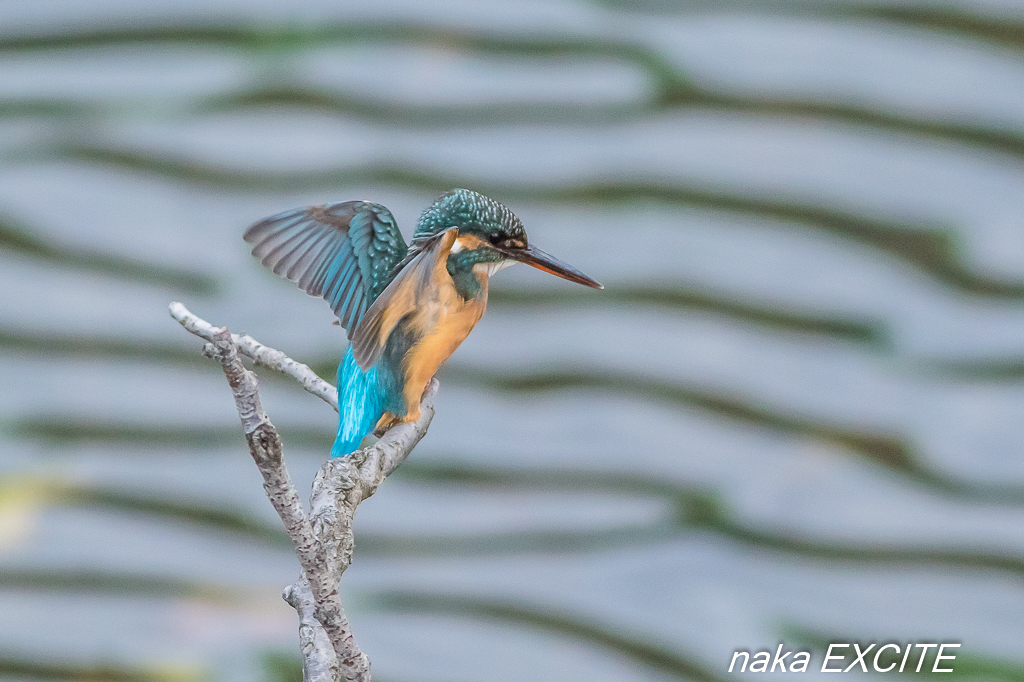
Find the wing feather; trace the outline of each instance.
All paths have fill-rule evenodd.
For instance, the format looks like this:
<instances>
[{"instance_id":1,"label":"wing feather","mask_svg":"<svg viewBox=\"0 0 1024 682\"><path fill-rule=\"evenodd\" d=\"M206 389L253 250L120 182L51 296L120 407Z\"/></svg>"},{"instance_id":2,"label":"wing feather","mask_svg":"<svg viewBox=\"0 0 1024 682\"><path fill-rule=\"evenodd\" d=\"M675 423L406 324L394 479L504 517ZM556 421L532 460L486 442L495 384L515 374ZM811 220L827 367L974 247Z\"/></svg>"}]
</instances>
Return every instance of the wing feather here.
<instances>
[{"instance_id":1,"label":"wing feather","mask_svg":"<svg viewBox=\"0 0 1024 682\"><path fill-rule=\"evenodd\" d=\"M275 273L295 282L310 295L324 297L351 337L366 311L389 283L394 268L406 255L408 248L389 210L381 205L363 201L352 201L285 211L260 221L246 231L244 239L252 245L252 254Z\"/></svg>"},{"instance_id":2,"label":"wing feather","mask_svg":"<svg viewBox=\"0 0 1024 682\"><path fill-rule=\"evenodd\" d=\"M355 314L360 311L365 311L366 307L364 304L365 300L364 292L360 291L354 293L350 300L346 301L345 306L338 317L343 320L354 321Z\"/></svg>"},{"instance_id":3,"label":"wing feather","mask_svg":"<svg viewBox=\"0 0 1024 682\"><path fill-rule=\"evenodd\" d=\"M353 301L358 300L365 291L362 287L352 287L348 284L359 270L358 263L353 259L347 266L348 273L337 285L338 297L334 311L344 325L354 322L354 317L357 313L361 315L365 309L352 306Z\"/></svg>"},{"instance_id":4,"label":"wing feather","mask_svg":"<svg viewBox=\"0 0 1024 682\"><path fill-rule=\"evenodd\" d=\"M285 274L285 277L293 281L298 281L301 277L310 267L312 262L323 250L324 243L331 235L321 233L313 232L313 237L311 241L307 243L302 253L294 259L294 262Z\"/></svg>"},{"instance_id":5,"label":"wing feather","mask_svg":"<svg viewBox=\"0 0 1024 682\"><path fill-rule=\"evenodd\" d=\"M272 269L275 274L287 276L287 273L302 256L309 247L311 241L314 241L318 235L314 232L308 230L297 234L293 240L283 245L280 254L275 256L277 260ZM284 247L289 247L286 251Z\"/></svg>"},{"instance_id":6,"label":"wing feather","mask_svg":"<svg viewBox=\"0 0 1024 682\"><path fill-rule=\"evenodd\" d=\"M300 283L306 279L307 274L309 278L309 286L302 286L309 294L317 296L323 296L325 287L325 279L332 263L343 257L344 250L347 249L347 244L331 244L324 252L322 259L318 261L315 271L308 272L299 279Z\"/></svg>"},{"instance_id":7,"label":"wing feather","mask_svg":"<svg viewBox=\"0 0 1024 682\"><path fill-rule=\"evenodd\" d=\"M435 269L446 261L458 233L458 228L450 228L427 241L415 256L402 269L368 308L351 336L353 355L359 366L365 371L375 364L383 351L389 336L397 323L419 305L432 281Z\"/></svg>"}]
</instances>

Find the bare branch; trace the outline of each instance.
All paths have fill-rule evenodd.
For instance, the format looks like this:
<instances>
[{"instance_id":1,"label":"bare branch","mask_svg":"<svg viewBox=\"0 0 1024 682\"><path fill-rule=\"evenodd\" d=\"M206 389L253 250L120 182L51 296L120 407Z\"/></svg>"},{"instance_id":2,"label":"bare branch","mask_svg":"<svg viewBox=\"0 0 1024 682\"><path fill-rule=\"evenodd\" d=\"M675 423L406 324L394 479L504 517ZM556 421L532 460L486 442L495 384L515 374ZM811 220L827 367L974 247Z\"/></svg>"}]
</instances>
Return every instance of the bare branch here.
<instances>
[{"instance_id":1,"label":"bare branch","mask_svg":"<svg viewBox=\"0 0 1024 682\"><path fill-rule=\"evenodd\" d=\"M424 396L419 419L413 424L401 424L388 431L377 443L338 460L327 460L316 476L310 501L311 513L308 519L284 464L280 436L261 407L256 376L241 364L239 351L260 363L294 377L310 392L337 407L337 392L305 365L295 362L279 351L265 346L245 335L233 335L225 328L217 328L192 314L181 303L171 303L170 314L190 332L209 341L204 348L204 354L220 362L233 393L252 457L264 478L264 488L292 541L303 572L296 584L286 588L283 596L298 612L305 682L333 682L342 679L358 682L370 682L370 662L356 645L340 601L339 578L351 563L354 544L352 521L358 504L372 495L383 480L401 464L426 432L434 414L433 397L439 386L433 379Z\"/></svg>"},{"instance_id":2,"label":"bare branch","mask_svg":"<svg viewBox=\"0 0 1024 682\"><path fill-rule=\"evenodd\" d=\"M299 637L300 651L303 663L303 682L332 682L341 679L337 657L329 638L315 616L315 604L307 581L303 577L296 584L287 586L282 595L285 601L295 609L299 617Z\"/></svg>"},{"instance_id":3,"label":"bare branch","mask_svg":"<svg viewBox=\"0 0 1024 682\"><path fill-rule=\"evenodd\" d=\"M356 661L365 661L365 657L356 647L340 602L337 573L329 570L322 544L316 540L296 490L291 481L283 460L281 440L278 433L262 409L258 393L258 382L254 374L243 367L230 332L225 327L213 332L213 341L204 348L204 354L219 361L233 391L251 454L263 477L266 494L280 517L291 540L314 599L316 617L329 637L336 653ZM368 660L364 666L368 674Z\"/></svg>"},{"instance_id":4,"label":"bare branch","mask_svg":"<svg viewBox=\"0 0 1024 682\"><path fill-rule=\"evenodd\" d=\"M335 411L339 411L337 392L334 386L322 379L306 365L290 358L282 352L259 343L246 334L232 334L231 339L238 351L258 364L288 375L296 379L305 390L327 402ZM189 332L210 342L214 342L214 336L220 329L194 315L179 302L172 302L169 307L170 315L176 320Z\"/></svg>"},{"instance_id":5,"label":"bare branch","mask_svg":"<svg viewBox=\"0 0 1024 682\"><path fill-rule=\"evenodd\" d=\"M420 418L414 424L401 424L391 429L375 444L339 459L329 460L323 464L314 481L310 504L310 516L314 531L324 548L329 566L339 576L351 563L354 544L352 522L357 505L372 495L383 480L399 466L425 434L434 415L433 398L438 388L438 382L434 378L428 387L423 399Z\"/></svg>"}]
</instances>

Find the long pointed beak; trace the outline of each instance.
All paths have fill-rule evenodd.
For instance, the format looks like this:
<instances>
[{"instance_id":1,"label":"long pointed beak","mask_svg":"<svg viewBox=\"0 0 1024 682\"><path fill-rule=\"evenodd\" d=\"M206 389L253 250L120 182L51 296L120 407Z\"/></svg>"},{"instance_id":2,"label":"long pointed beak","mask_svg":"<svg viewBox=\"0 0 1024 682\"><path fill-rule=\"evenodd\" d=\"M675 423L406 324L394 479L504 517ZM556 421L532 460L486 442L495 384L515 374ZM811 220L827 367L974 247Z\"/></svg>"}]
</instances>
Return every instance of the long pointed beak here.
<instances>
[{"instance_id":1,"label":"long pointed beak","mask_svg":"<svg viewBox=\"0 0 1024 682\"><path fill-rule=\"evenodd\" d=\"M529 246L525 249L504 251L510 258L570 281L588 286L597 289L604 289L602 285L580 271L539 249L533 246Z\"/></svg>"}]
</instances>

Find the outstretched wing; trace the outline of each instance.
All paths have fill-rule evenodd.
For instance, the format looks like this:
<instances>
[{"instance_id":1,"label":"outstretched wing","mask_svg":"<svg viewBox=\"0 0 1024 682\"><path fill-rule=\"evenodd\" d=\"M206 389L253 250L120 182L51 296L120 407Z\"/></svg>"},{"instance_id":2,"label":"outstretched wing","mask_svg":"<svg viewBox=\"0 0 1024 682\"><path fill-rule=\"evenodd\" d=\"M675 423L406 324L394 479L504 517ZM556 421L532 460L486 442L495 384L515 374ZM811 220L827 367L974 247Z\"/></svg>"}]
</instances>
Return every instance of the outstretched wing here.
<instances>
[{"instance_id":1,"label":"outstretched wing","mask_svg":"<svg viewBox=\"0 0 1024 682\"><path fill-rule=\"evenodd\" d=\"M389 283L392 271L407 253L408 248L390 211L382 205L363 201L351 201L292 210L270 217L251 226L244 235L245 242L253 244L252 254L275 273L294 281L310 295L321 296L328 302L350 338L363 315Z\"/></svg>"},{"instance_id":2,"label":"outstretched wing","mask_svg":"<svg viewBox=\"0 0 1024 682\"><path fill-rule=\"evenodd\" d=\"M433 294L432 287L446 267L448 255L458 235L458 228L450 228L423 242L416 254L401 270L370 307L351 338L354 358L364 372L377 362L395 325L405 316L423 305L423 300Z\"/></svg>"}]
</instances>

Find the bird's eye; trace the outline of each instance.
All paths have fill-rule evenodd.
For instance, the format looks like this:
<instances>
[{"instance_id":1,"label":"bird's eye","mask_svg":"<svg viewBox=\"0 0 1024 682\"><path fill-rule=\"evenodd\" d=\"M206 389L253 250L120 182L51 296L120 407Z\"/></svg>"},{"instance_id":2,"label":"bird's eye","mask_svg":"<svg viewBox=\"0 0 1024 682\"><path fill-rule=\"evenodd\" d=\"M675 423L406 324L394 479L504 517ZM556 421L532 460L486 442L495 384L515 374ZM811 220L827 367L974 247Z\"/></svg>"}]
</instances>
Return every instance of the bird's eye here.
<instances>
[{"instance_id":1,"label":"bird's eye","mask_svg":"<svg viewBox=\"0 0 1024 682\"><path fill-rule=\"evenodd\" d=\"M524 241L517 239L508 237L500 233L493 233L489 235L489 240L492 245L505 249L521 249L525 247Z\"/></svg>"}]
</instances>

